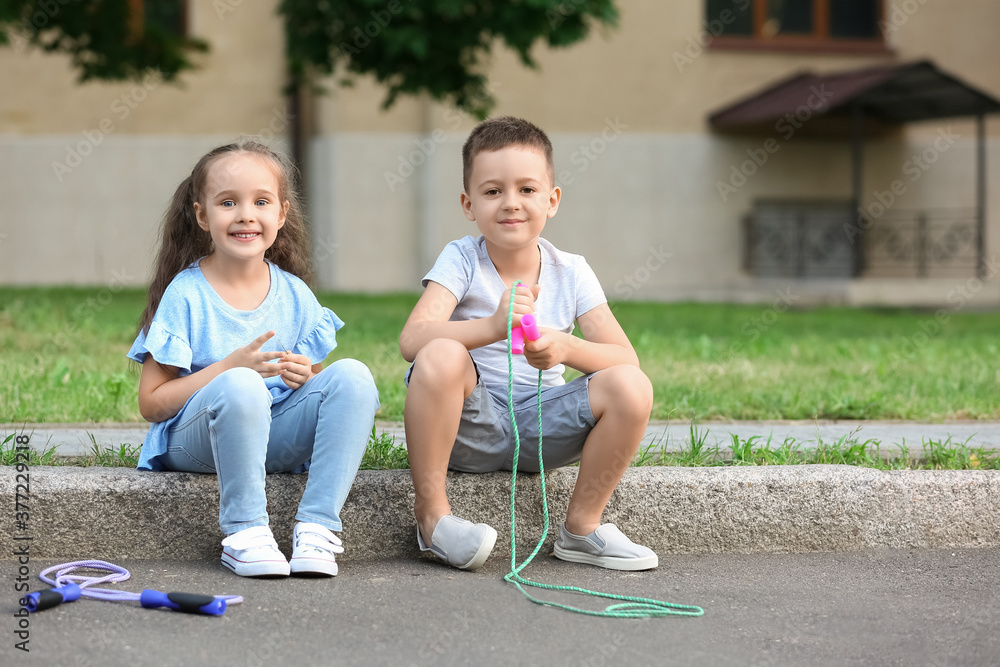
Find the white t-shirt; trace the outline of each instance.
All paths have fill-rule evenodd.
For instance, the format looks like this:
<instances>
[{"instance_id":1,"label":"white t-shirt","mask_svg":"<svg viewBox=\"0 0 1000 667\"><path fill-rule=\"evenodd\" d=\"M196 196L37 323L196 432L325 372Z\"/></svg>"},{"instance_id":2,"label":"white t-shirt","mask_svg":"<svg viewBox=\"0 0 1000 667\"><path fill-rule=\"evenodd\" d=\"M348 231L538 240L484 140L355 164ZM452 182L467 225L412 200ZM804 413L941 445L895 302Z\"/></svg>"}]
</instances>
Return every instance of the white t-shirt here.
<instances>
[{"instance_id":1,"label":"white t-shirt","mask_svg":"<svg viewBox=\"0 0 1000 667\"><path fill-rule=\"evenodd\" d=\"M484 237L467 236L450 243L444 248L433 267L421 281L425 288L430 280L440 284L456 297L458 304L450 317L450 321L466 321L492 316L510 285L504 285L488 253ZM582 256L560 251L545 239L539 238L541 265L539 278L540 292L535 304L535 315L540 326L571 333L579 316L606 302L605 294L594 272ZM507 344L505 339L470 351L485 382L506 385L508 374ZM514 384L536 386L539 372L527 363L523 355L513 355ZM543 372L543 386L563 385L564 366L560 364Z\"/></svg>"}]
</instances>

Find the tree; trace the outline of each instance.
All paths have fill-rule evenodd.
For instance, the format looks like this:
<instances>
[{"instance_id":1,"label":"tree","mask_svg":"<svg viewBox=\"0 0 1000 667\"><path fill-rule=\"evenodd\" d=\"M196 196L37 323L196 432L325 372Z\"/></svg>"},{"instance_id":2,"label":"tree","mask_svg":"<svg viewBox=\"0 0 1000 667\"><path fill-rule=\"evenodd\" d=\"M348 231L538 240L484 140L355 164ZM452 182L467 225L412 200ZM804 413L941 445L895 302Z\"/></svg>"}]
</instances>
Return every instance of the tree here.
<instances>
[{"instance_id":1,"label":"tree","mask_svg":"<svg viewBox=\"0 0 1000 667\"><path fill-rule=\"evenodd\" d=\"M81 81L139 79L156 70L167 81L174 80L180 72L193 67L190 57L193 52L208 50L205 41L185 36L183 26L183 6L179 3L161 2L149 3L137 0L0 0L0 43L25 42L49 52L69 53Z\"/></svg>"},{"instance_id":2,"label":"tree","mask_svg":"<svg viewBox=\"0 0 1000 667\"><path fill-rule=\"evenodd\" d=\"M330 75L341 65L348 74L372 75L389 90L382 106L389 108L400 94L428 93L437 100L450 100L454 105L482 118L495 103L480 63L500 40L517 53L525 67L537 67L530 50L540 40L552 47L568 46L586 37L594 21L609 26L616 25L618 15L613 0L311 0L282 0L279 11L285 18L288 64L293 82L303 83L311 69Z\"/></svg>"},{"instance_id":3,"label":"tree","mask_svg":"<svg viewBox=\"0 0 1000 667\"><path fill-rule=\"evenodd\" d=\"M568 46L586 37L593 24L616 25L618 13L613 0L282 0L278 9L285 22L287 60L292 91L309 82L311 72L347 74L340 81L349 84L353 75L372 75L389 90L383 106L390 107L400 94L426 93L483 118L494 103L481 63L500 41L515 51L525 66L537 67L530 50L541 41L552 47ZM20 40L49 51L70 54L82 80L140 78L155 69L168 81L192 66L191 55L209 48L203 40L187 37L183 29L183 2L141 0L0 0L0 44Z\"/></svg>"}]
</instances>

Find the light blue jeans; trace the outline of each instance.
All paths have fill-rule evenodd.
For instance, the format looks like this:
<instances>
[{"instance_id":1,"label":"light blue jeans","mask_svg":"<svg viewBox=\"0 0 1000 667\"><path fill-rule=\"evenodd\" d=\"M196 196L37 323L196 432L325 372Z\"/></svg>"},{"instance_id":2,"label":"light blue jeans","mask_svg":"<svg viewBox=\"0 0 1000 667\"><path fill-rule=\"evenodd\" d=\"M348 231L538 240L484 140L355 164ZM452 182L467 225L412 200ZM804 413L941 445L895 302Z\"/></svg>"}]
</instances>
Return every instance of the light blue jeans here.
<instances>
[{"instance_id":1,"label":"light blue jeans","mask_svg":"<svg viewBox=\"0 0 1000 667\"><path fill-rule=\"evenodd\" d=\"M218 474L220 493L220 526L225 535L270 522L266 511L265 474L295 470L311 458L307 483L295 517L299 521L317 523L337 532L343 528L339 514L356 475L374 423L374 415L379 406L377 387L368 368L356 359L337 360L272 408L272 397L259 373L246 367L225 371L193 395L168 433L167 453L159 459L168 470Z\"/></svg>"}]
</instances>

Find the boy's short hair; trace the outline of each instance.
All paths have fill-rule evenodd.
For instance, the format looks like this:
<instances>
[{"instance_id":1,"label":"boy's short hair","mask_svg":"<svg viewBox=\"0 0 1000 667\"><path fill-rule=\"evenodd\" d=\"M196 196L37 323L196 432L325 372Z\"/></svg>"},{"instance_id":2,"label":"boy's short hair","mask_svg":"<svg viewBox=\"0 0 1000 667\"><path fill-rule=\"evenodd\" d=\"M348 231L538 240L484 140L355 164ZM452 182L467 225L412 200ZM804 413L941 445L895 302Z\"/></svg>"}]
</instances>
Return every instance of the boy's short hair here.
<instances>
[{"instance_id":1,"label":"boy's short hair","mask_svg":"<svg viewBox=\"0 0 1000 667\"><path fill-rule=\"evenodd\" d=\"M504 116L485 120L478 124L471 132L463 147L463 187L467 193L474 159L479 153L497 151L510 146L524 146L538 150L543 154L546 160L550 178L554 184L554 169L552 144L544 131L526 120L510 116Z\"/></svg>"}]
</instances>

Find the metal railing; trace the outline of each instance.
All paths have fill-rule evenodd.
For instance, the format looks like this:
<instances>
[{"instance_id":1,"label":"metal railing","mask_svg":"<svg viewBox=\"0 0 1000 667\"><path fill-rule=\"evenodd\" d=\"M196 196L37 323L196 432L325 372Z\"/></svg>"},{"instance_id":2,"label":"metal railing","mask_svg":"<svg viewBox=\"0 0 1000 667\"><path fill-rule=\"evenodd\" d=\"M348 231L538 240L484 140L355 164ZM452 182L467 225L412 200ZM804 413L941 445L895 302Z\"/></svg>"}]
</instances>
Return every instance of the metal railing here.
<instances>
[{"instance_id":1,"label":"metal railing","mask_svg":"<svg viewBox=\"0 0 1000 667\"><path fill-rule=\"evenodd\" d=\"M960 277L976 275L978 258L976 213L973 209L891 210L877 219L868 219L868 227L864 237L864 262L861 275L867 277Z\"/></svg>"},{"instance_id":2,"label":"metal railing","mask_svg":"<svg viewBox=\"0 0 1000 667\"><path fill-rule=\"evenodd\" d=\"M846 202L826 202L762 201L756 203L753 212L744 219L744 269L753 276L796 278L905 277L923 278L976 276L979 258L976 214L974 209L932 209L888 211L878 218L859 217Z\"/></svg>"}]
</instances>

